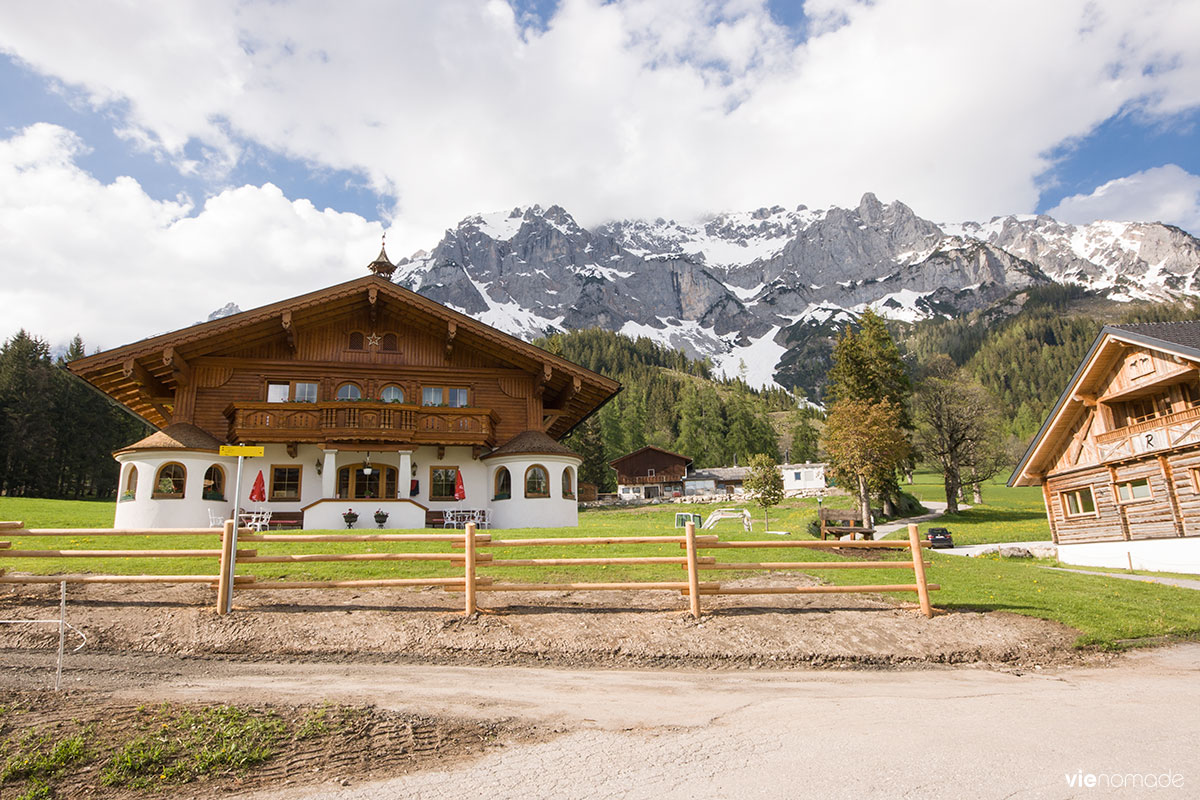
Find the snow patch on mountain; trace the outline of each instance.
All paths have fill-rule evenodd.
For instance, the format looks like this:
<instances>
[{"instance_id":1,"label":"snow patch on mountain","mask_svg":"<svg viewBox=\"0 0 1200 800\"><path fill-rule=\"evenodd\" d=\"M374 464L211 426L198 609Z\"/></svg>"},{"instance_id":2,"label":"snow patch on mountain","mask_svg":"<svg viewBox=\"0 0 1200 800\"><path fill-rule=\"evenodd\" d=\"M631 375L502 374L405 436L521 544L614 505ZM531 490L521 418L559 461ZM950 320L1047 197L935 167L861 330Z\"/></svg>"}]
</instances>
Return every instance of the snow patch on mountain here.
<instances>
[{"instance_id":1,"label":"snow patch on mountain","mask_svg":"<svg viewBox=\"0 0 1200 800\"><path fill-rule=\"evenodd\" d=\"M861 304L853 309L856 313L860 314L868 308L880 316L890 319L907 322L915 322L933 316L927 306L920 303L927 298L929 293L923 293L907 289L889 294L880 299L870 303Z\"/></svg>"},{"instance_id":2,"label":"snow patch on mountain","mask_svg":"<svg viewBox=\"0 0 1200 800\"><path fill-rule=\"evenodd\" d=\"M477 227L480 232L496 241L509 241L519 232L524 223L524 215L518 208L508 212L495 212L487 214L481 214L467 219L465 223Z\"/></svg>"},{"instance_id":3,"label":"snow patch on mountain","mask_svg":"<svg viewBox=\"0 0 1200 800\"><path fill-rule=\"evenodd\" d=\"M769 388L780 387L774 378L776 366L786 353L787 348L775 342L775 336L780 332L780 327L774 327L764 336L745 345L733 345L728 352L713 357L715 372L728 378L743 378L750 387L757 388Z\"/></svg>"}]
</instances>

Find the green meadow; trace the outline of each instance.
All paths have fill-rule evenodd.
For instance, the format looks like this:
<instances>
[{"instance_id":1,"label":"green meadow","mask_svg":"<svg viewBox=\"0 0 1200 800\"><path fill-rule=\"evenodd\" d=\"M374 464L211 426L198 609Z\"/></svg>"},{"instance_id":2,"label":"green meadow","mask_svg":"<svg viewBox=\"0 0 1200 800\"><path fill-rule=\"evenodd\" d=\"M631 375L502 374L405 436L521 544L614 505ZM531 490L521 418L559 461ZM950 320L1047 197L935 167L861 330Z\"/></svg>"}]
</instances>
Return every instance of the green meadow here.
<instances>
[{"instance_id":1,"label":"green meadow","mask_svg":"<svg viewBox=\"0 0 1200 800\"><path fill-rule=\"evenodd\" d=\"M1200 591L1043 569L1045 562L992 558L967 558L929 551L929 580L942 586L933 596L935 606L948 611L1004 611L1061 622L1080 631L1077 646L1115 649L1200 635ZM984 504L921 526L939 525L951 528L957 544L1050 539L1038 488L1008 488L995 481L984 488ZM503 539L609 536L675 535L675 512L692 511L705 515L718 506L666 504L633 508L609 508L581 511L578 528L505 530L494 534ZM402 577L452 577L461 572L447 563L379 561L241 565L238 574L253 574L261 580L303 580ZM127 574L217 574L217 558L6 559L0 550L0 565L9 570L45 574L80 572ZM579 565L556 567L502 567L480 563L479 574L508 582L564 582L682 580L685 574L679 565ZM103 528L111 524L113 504L105 503L0 498L0 520L21 520L29 527ZM212 535L153 537L104 537L81 534L60 538L5 536L14 549L217 549L220 543L216 530ZM644 556L677 556L683 553L677 543L625 545L510 547L480 550L502 559ZM447 546L437 543L243 543L239 547L258 550L258 554L380 552L447 552ZM851 557L808 549L747 549L701 552L724 561L852 561ZM792 538L808 539L807 527L818 511L816 499L790 499L770 511L770 530L789 532ZM814 572L821 581L844 585L912 581L908 571L840 569ZM746 533L738 520L721 521L716 530L724 540L774 539L763 533L763 513L757 506L728 503L719 507L747 507L754 517L754 530ZM923 472L907 490L924 501L944 499L937 477ZM712 580L728 580L754 573L733 570L708 572ZM850 497L825 497L828 507L850 507ZM377 530L368 520L360 520L357 532ZM896 597L912 602L912 593ZM885 556L903 560L903 554Z\"/></svg>"}]
</instances>

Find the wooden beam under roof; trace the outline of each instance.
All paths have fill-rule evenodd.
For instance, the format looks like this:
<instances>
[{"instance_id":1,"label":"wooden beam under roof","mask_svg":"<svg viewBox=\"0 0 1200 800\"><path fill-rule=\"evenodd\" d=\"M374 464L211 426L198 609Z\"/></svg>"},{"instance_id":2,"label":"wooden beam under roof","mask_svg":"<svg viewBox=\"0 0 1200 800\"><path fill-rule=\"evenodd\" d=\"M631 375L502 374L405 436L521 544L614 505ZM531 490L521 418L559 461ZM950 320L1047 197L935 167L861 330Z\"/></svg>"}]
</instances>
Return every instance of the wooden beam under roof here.
<instances>
[{"instance_id":1,"label":"wooden beam under roof","mask_svg":"<svg viewBox=\"0 0 1200 800\"><path fill-rule=\"evenodd\" d=\"M559 393L553 405L547 408L547 410L565 410L567 406L579 393L581 389L582 383L581 379L577 376L571 376L571 379L566 388Z\"/></svg>"},{"instance_id":2,"label":"wooden beam under roof","mask_svg":"<svg viewBox=\"0 0 1200 800\"><path fill-rule=\"evenodd\" d=\"M168 347L163 350L162 361L163 365L170 368L174 379L177 386L184 386L191 383L192 375L192 369L188 362L180 355L176 351L174 347Z\"/></svg>"},{"instance_id":3,"label":"wooden beam under roof","mask_svg":"<svg viewBox=\"0 0 1200 800\"><path fill-rule=\"evenodd\" d=\"M157 412L163 420L169 423L172 415L165 409L164 399L172 396L164 385L160 382L143 366L134 358L129 358L123 363L122 372L125 378L132 381L137 395L140 399Z\"/></svg>"},{"instance_id":4,"label":"wooden beam under roof","mask_svg":"<svg viewBox=\"0 0 1200 800\"><path fill-rule=\"evenodd\" d=\"M286 339L289 349L292 353L296 353L296 344L295 329L293 326L292 313L289 309L282 312L280 320L285 333Z\"/></svg>"}]
</instances>

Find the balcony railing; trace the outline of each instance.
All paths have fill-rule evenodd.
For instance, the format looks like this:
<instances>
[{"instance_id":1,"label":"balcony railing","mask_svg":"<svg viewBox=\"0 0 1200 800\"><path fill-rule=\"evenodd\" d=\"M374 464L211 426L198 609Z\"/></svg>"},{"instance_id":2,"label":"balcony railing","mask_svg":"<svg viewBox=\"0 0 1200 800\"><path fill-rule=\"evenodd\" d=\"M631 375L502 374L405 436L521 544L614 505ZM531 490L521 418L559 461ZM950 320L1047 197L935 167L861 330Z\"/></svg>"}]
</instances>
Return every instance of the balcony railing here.
<instances>
[{"instance_id":1,"label":"balcony railing","mask_svg":"<svg viewBox=\"0 0 1200 800\"><path fill-rule=\"evenodd\" d=\"M670 483L681 483L684 478L683 472L671 473L665 472L652 476L637 476L619 475L618 479L618 483L626 485L650 485Z\"/></svg>"},{"instance_id":2,"label":"balcony railing","mask_svg":"<svg viewBox=\"0 0 1200 800\"><path fill-rule=\"evenodd\" d=\"M432 407L370 401L343 401L316 403L235 403L225 410L225 415L230 421L230 441L322 443L345 441L382 442L401 444L471 445L494 446L495 414L491 409Z\"/></svg>"},{"instance_id":3,"label":"balcony railing","mask_svg":"<svg viewBox=\"0 0 1200 800\"><path fill-rule=\"evenodd\" d=\"M1141 454L1179 447L1200 441L1200 407L1194 407L1097 435L1095 439L1101 462L1116 461L1135 457Z\"/></svg>"}]
</instances>

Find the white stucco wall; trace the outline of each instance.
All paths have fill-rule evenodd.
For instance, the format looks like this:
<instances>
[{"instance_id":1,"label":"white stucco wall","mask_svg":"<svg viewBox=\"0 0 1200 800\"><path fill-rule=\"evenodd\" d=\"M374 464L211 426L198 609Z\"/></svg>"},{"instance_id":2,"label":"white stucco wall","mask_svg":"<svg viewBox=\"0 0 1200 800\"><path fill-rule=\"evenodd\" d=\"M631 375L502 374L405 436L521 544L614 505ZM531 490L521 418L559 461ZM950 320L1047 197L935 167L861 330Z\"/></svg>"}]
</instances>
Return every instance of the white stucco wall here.
<instances>
[{"instance_id":1,"label":"white stucco wall","mask_svg":"<svg viewBox=\"0 0 1200 800\"><path fill-rule=\"evenodd\" d=\"M1084 566L1105 567L1124 570L1129 568L1131 562L1134 570L1176 572L1200 574L1200 536L1129 541L1075 544L1061 544L1057 546L1058 560L1064 563Z\"/></svg>"},{"instance_id":2,"label":"white stucco wall","mask_svg":"<svg viewBox=\"0 0 1200 800\"><path fill-rule=\"evenodd\" d=\"M169 528L210 527L208 510L212 509L227 518L232 508L231 489L236 468L236 458L223 458L213 453L172 450L150 450L118 455L116 459L120 465L120 489L123 496L130 468L138 470L137 488L134 500L118 500L114 518L114 528ZM161 465L172 462L181 464L186 472L183 498L152 498L157 474ZM214 464L223 466L226 476L225 501L203 501L203 482L206 471Z\"/></svg>"},{"instance_id":3,"label":"white stucco wall","mask_svg":"<svg viewBox=\"0 0 1200 800\"><path fill-rule=\"evenodd\" d=\"M135 499L118 501L114 522L117 528L155 528L210 527L209 509L227 519L237 497L243 510L266 508L275 514L304 512L304 529L345 529L342 514L351 508L358 514L357 529L376 528L373 516L377 508L388 511L387 529L423 529L426 509L433 511L452 509L490 509L494 527L573 527L577 525L577 499L562 497L561 475L564 468L570 466L577 496L579 458L564 456L511 456L482 461L474 458L472 447L447 447L439 457L437 447L422 447L412 451L369 451L370 461L375 467L390 466L398 468L397 498L336 499L336 473L341 467L364 463L368 452L359 450L326 451L314 445L301 445L293 458L282 444L266 445L263 457L245 459L241 484L235 491L237 459L204 452L172 450L146 450L119 455L122 491L130 468L140 470ZM458 467L466 495L465 500L430 500L430 468ZM152 498L158 467L169 462L179 462L186 470L184 498ZM271 470L278 465L301 467L300 498L285 500L270 500ZM543 465L549 473L550 498L524 498L524 471L534 463ZM225 501L203 501L203 475L213 463L223 466L226 474ZM508 500L493 500L494 473L499 466L507 466L513 478L514 497ZM250 502L249 495L258 472L262 471L268 499L260 503ZM418 480L418 493L410 495L411 479Z\"/></svg>"},{"instance_id":4,"label":"white stucco wall","mask_svg":"<svg viewBox=\"0 0 1200 800\"><path fill-rule=\"evenodd\" d=\"M783 478L785 491L799 491L825 488L825 465L821 463L806 463L804 464L785 464L779 466ZM795 476L800 473L800 479Z\"/></svg>"},{"instance_id":5,"label":"white stucco wall","mask_svg":"<svg viewBox=\"0 0 1200 800\"><path fill-rule=\"evenodd\" d=\"M502 467L508 468L512 481L512 497L507 500L493 500L490 506L492 510L492 527L497 529L512 528L572 527L578 526L578 469L582 460L573 456L527 455L497 456L486 460L488 487L494 486L494 474ZM529 498L524 497L524 481L526 470L535 463L545 467L549 478L549 497ZM575 497L564 498L562 492L562 473L565 468L571 468Z\"/></svg>"}]
</instances>

